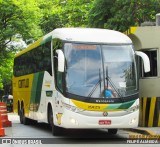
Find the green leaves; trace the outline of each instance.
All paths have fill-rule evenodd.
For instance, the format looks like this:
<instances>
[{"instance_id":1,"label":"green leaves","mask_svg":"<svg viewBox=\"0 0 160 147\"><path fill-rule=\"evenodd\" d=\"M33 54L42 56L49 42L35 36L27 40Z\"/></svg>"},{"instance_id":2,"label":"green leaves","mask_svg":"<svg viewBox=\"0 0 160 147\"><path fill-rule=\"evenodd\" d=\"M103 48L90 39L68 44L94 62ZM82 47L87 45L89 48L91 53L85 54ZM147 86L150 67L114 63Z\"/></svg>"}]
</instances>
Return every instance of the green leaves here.
<instances>
[{"instance_id":1,"label":"green leaves","mask_svg":"<svg viewBox=\"0 0 160 147\"><path fill-rule=\"evenodd\" d=\"M7 58L1 58L0 67L0 89L2 89L8 85L10 85L9 88L10 86L10 91L11 89L11 82L13 70L13 62L14 54L12 53L8 53L6 57Z\"/></svg>"},{"instance_id":2,"label":"green leaves","mask_svg":"<svg viewBox=\"0 0 160 147\"><path fill-rule=\"evenodd\" d=\"M36 0L32 0L28 1L24 0L19 1L17 0L2 0L2 2L0 4L0 35L1 33L0 40L0 50L4 49L7 45L6 40L10 39L11 42L13 36L16 34L20 34L22 35L24 39L28 39L32 37L33 38L37 38L41 36L42 34L41 30L39 26L41 19L42 16L40 12L40 8L37 5L37 4Z\"/></svg>"},{"instance_id":3,"label":"green leaves","mask_svg":"<svg viewBox=\"0 0 160 147\"><path fill-rule=\"evenodd\" d=\"M43 18L41 25L41 27L44 33L47 33L51 31L56 28L65 27L84 27L88 25L88 13L91 8L93 1L93 0L54 0L50 0L45 3L54 3L49 7L44 7L44 3L42 3L41 2L40 7L42 10L44 15ZM42 0L38 0L40 1ZM46 5L48 6L48 4Z\"/></svg>"},{"instance_id":4,"label":"green leaves","mask_svg":"<svg viewBox=\"0 0 160 147\"><path fill-rule=\"evenodd\" d=\"M131 26L140 25L142 22L147 21L155 21L155 17L156 13L159 13L160 5L160 1L158 0L112 0L114 1L106 0L95 0L95 2L90 12L89 19L89 25L92 27L97 27L104 28L113 29L124 32L125 31Z\"/></svg>"},{"instance_id":5,"label":"green leaves","mask_svg":"<svg viewBox=\"0 0 160 147\"><path fill-rule=\"evenodd\" d=\"M104 25L109 18L112 18L113 15L112 12L114 10L114 6L113 8L115 1L116 0L95 0L93 4L93 6L91 10L89 12L89 17L88 15L89 19L88 17L89 21L89 26L92 27L104 28Z\"/></svg>"},{"instance_id":6,"label":"green leaves","mask_svg":"<svg viewBox=\"0 0 160 147\"><path fill-rule=\"evenodd\" d=\"M9 43L10 43L15 39L15 35L17 34L21 34L24 40L32 38L36 39L43 35L40 26L42 15L40 9L37 4L37 0L29 0L31 1L23 0L0 0L0 88L1 90L3 84L5 88L8 83L12 84L11 83L12 74L13 62L13 55L15 54L16 50L14 51L13 48L9 48Z\"/></svg>"}]
</instances>

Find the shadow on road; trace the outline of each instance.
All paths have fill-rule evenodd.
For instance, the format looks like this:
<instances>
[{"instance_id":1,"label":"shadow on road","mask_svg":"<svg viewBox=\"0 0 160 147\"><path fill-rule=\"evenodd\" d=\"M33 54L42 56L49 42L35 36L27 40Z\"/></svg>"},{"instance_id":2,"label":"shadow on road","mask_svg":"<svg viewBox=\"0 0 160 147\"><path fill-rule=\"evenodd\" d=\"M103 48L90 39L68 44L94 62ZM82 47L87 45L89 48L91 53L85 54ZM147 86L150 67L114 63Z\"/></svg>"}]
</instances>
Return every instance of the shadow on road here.
<instances>
[{"instance_id":1,"label":"shadow on road","mask_svg":"<svg viewBox=\"0 0 160 147\"><path fill-rule=\"evenodd\" d=\"M126 143L127 138L123 135L119 134L119 130L118 133L115 135L113 135L108 133L107 129L64 129L63 135L54 137L53 135L52 137L51 129L50 125L43 123L37 123L33 122L35 123L30 124L30 127L34 127L33 128L48 132L51 134L52 143L60 144L64 143L65 144L92 144L98 144L115 143Z\"/></svg>"}]
</instances>

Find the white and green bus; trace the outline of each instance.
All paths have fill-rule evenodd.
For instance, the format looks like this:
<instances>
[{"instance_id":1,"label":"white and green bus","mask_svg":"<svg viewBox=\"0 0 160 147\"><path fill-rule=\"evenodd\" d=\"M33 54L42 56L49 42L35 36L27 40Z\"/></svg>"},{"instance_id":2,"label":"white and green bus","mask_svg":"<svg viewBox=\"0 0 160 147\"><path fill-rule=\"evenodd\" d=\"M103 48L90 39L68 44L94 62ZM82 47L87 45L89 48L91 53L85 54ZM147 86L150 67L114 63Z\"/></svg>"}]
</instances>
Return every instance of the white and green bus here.
<instances>
[{"instance_id":1,"label":"white and green bus","mask_svg":"<svg viewBox=\"0 0 160 147\"><path fill-rule=\"evenodd\" d=\"M135 60L136 54L142 57L144 64L144 68L147 73L150 69L148 57L143 53L134 51L131 40L125 35L119 32L111 30L103 29L75 28L62 28L60 29L56 29L38 40L27 48L17 54L14 60L13 90L14 104L14 112L18 113L20 117L20 122L24 124L28 123L30 119L42 122L49 123L52 127L52 132L54 136L62 133L64 128L68 129L73 128L83 129L88 128L107 128L109 133L116 134L118 128L133 128L138 126L139 111L138 84L136 62Z\"/></svg>"}]
</instances>

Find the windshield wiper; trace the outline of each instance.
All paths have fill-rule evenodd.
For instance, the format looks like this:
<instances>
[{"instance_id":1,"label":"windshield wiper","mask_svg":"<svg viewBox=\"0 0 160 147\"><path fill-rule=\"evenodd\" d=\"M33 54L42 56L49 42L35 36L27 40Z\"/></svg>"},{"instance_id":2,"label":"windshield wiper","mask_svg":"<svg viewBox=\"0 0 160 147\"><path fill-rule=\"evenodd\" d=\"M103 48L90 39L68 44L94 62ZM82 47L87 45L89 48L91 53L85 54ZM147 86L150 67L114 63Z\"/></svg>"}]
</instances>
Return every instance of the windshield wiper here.
<instances>
[{"instance_id":1,"label":"windshield wiper","mask_svg":"<svg viewBox=\"0 0 160 147\"><path fill-rule=\"evenodd\" d=\"M107 82L106 85L107 83L106 87L107 85L107 89L108 91L109 83L113 89L118 95L121 99L123 102L123 98L121 94L117 89L117 88L111 79L108 74L108 65L106 68L106 77L105 78ZM102 91L101 92L102 88L102 87L101 83L103 79L101 77L101 72L99 68L99 80L93 88L89 94L88 97L91 97L92 95L96 90L99 84L100 86L100 95Z\"/></svg>"},{"instance_id":2,"label":"windshield wiper","mask_svg":"<svg viewBox=\"0 0 160 147\"><path fill-rule=\"evenodd\" d=\"M107 87L107 91L108 89L109 82L111 86L121 99L122 97L121 93L117 90L117 88L111 79L108 74L108 66L106 66L106 73Z\"/></svg>"},{"instance_id":3,"label":"windshield wiper","mask_svg":"<svg viewBox=\"0 0 160 147\"><path fill-rule=\"evenodd\" d=\"M91 97L93 93L94 93L100 83L100 95L101 93L101 80L102 82L101 75L101 70L99 68L99 80L95 86L93 88L89 94L88 97Z\"/></svg>"},{"instance_id":4,"label":"windshield wiper","mask_svg":"<svg viewBox=\"0 0 160 147\"><path fill-rule=\"evenodd\" d=\"M100 89L100 94L101 92L101 80L102 82L101 76L101 72L99 68L99 77Z\"/></svg>"}]
</instances>

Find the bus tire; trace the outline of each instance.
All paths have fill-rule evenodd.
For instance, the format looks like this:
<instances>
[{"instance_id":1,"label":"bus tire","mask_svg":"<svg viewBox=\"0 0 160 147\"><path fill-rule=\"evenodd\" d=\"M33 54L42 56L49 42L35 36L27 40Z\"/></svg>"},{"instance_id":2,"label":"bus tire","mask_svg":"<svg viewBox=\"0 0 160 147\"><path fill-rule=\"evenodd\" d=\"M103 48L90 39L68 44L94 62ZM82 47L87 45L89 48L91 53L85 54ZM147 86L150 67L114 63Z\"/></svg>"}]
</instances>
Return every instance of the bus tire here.
<instances>
[{"instance_id":1,"label":"bus tire","mask_svg":"<svg viewBox=\"0 0 160 147\"><path fill-rule=\"evenodd\" d=\"M108 133L111 134L115 134L113 135L117 134L118 129L108 129Z\"/></svg>"},{"instance_id":2,"label":"bus tire","mask_svg":"<svg viewBox=\"0 0 160 147\"><path fill-rule=\"evenodd\" d=\"M20 115L20 104L18 100L18 108L17 109L19 117Z\"/></svg>"},{"instance_id":3,"label":"bus tire","mask_svg":"<svg viewBox=\"0 0 160 147\"><path fill-rule=\"evenodd\" d=\"M23 124L23 114L22 110L19 110L19 113L20 123Z\"/></svg>"},{"instance_id":4,"label":"bus tire","mask_svg":"<svg viewBox=\"0 0 160 147\"><path fill-rule=\"evenodd\" d=\"M24 110L24 108L22 106L22 109L20 111L20 123L26 125L30 124L29 123L29 119L25 117L24 113L25 115Z\"/></svg>"},{"instance_id":5,"label":"bus tire","mask_svg":"<svg viewBox=\"0 0 160 147\"><path fill-rule=\"evenodd\" d=\"M50 113L48 115L49 119L48 117L49 123L51 126L52 130L52 134L53 136L57 136L62 135L63 131L63 128L57 127L59 126L54 125L53 116L53 112L51 107L49 107L49 109L48 113Z\"/></svg>"}]
</instances>

